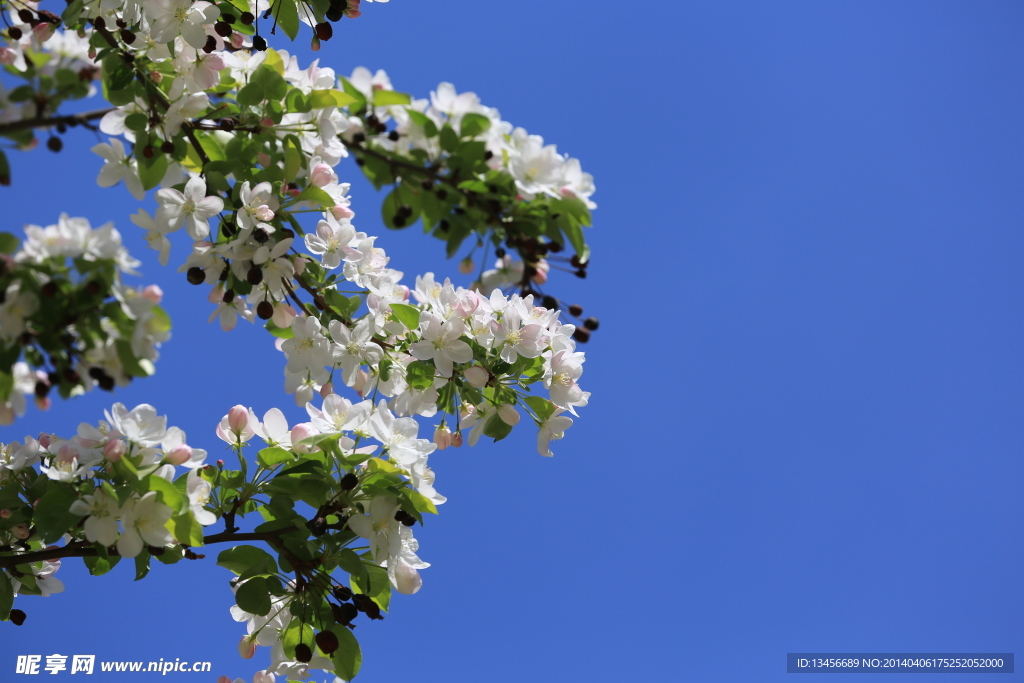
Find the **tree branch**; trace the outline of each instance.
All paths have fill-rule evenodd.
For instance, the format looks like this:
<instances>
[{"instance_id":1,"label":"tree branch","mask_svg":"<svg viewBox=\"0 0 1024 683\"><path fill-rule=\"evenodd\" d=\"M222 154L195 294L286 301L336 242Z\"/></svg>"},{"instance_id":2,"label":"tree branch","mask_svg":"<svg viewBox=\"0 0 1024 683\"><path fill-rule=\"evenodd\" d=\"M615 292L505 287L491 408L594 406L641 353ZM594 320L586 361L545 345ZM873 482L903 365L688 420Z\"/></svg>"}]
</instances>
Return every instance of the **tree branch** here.
<instances>
[{"instance_id":1,"label":"tree branch","mask_svg":"<svg viewBox=\"0 0 1024 683\"><path fill-rule=\"evenodd\" d=\"M72 557L92 557L98 555L94 545L83 542L77 542L66 546L13 555L0 556L0 570L18 566L48 560L60 559ZM230 532L222 532L204 537L204 545L228 542L255 541L268 541L282 534L296 530L289 528L271 531L238 533ZM118 555L116 548L108 548L108 554L114 556Z\"/></svg>"},{"instance_id":2,"label":"tree branch","mask_svg":"<svg viewBox=\"0 0 1024 683\"><path fill-rule=\"evenodd\" d=\"M12 133L27 129L49 127L63 124L72 126L81 125L94 129L96 127L88 125L88 122L101 118L110 111L114 111L114 107L109 109L96 110L82 113L48 117L37 117L4 123L0 124L0 135Z\"/></svg>"}]
</instances>

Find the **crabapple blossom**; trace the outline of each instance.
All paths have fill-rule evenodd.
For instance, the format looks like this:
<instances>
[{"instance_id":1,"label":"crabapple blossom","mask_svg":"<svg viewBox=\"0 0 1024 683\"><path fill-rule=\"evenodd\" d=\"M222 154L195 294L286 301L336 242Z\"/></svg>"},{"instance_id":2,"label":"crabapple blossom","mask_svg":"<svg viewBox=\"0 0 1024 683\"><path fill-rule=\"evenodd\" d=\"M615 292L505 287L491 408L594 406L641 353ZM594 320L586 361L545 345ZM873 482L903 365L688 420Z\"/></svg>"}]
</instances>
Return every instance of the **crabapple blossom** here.
<instances>
[{"instance_id":1,"label":"crabapple blossom","mask_svg":"<svg viewBox=\"0 0 1024 683\"><path fill-rule=\"evenodd\" d=\"M451 377L453 370L453 363L465 363L472 360L473 354L471 347L460 338L465 331L465 325L459 318L443 321L432 315L427 315L421 323L420 330L423 341L413 343L410 347L410 353L419 360L432 360L442 377Z\"/></svg>"},{"instance_id":2,"label":"crabapple blossom","mask_svg":"<svg viewBox=\"0 0 1024 683\"><path fill-rule=\"evenodd\" d=\"M168 226L170 232L176 231L184 225L190 238L197 240L204 240L210 233L209 219L224 209L223 199L213 196L206 196L206 182L200 177L194 177L187 182L183 192L170 188L158 190L155 196L160 205L155 218L156 222L162 222Z\"/></svg>"},{"instance_id":3,"label":"crabapple blossom","mask_svg":"<svg viewBox=\"0 0 1024 683\"><path fill-rule=\"evenodd\" d=\"M171 508L157 501L156 491L150 491L138 499L129 499L122 508L121 517L123 532L117 542L118 553L123 557L136 557L142 550L144 545L159 547L166 546L174 540L170 532L165 526L172 514Z\"/></svg>"}]
</instances>

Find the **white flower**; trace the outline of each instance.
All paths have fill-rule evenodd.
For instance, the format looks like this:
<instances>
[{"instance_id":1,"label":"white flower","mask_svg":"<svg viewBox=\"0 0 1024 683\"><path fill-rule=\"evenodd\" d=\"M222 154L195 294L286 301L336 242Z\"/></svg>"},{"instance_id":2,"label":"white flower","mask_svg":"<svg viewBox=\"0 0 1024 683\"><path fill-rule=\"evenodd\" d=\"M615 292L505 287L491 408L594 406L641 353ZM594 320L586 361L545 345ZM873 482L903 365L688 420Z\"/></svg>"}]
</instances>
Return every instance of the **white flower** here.
<instances>
[{"instance_id":1,"label":"white flower","mask_svg":"<svg viewBox=\"0 0 1024 683\"><path fill-rule=\"evenodd\" d=\"M372 341L371 319L367 317L360 320L352 331L340 321L332 320L329 326L330 335L336 343L331 347L334 363L341 366L344 371L344 381L349 386L354 385L356 372L363 363L373 366L380 362L384 355L383 349L377 344Z\"/></svg>"},{"instance_id":2,"label":"white flower","mask_svg":"<svg viewBox=\"0 0 1024 683\"><path fill-rule=\"evenodd\" d=\"M211 486L196 470L192 470L188 475L187 479L186 490L189 502L190 510L198 523L204 526L208 526L215 523L218 517L204 507L209 501L211 497Z\"/></svg>"},{"instance_id":3,"label":"white flower","mask_svg":"<svg viewBox=\"0 0 1024 683\"><path fill-rule=\"evenodd\" d=\"M98 542L105 546L112 546L118 538L119 533L116 519L121 511L116 499L112 498L101 488L97 488L93 495L85 495L71 505L70 512L82 516L88 516L84 523L84 529L86 537L90 542Z\"/></svg>"},{"instance_id":4,"label":"white flower","mask_svg":"<svg viewBox=\"0 0 1024 683\"><path fill-rule=\"evenodd\" d=\"M136 557L142 550L144 545L163 547L169 544L175 539L165 525L172 515L172 509L156 500L156 491L149 491L138 500L132 499L128 500L122 510L122 520L123 532L117 543L118 552L123 557Z\"/></svg>"},{"instance_id":5,"label":"white flower","mask_svg":"<svg viewBox=\"0 0 1024 683\"><path fill-rule=\"evenodd\" d=\"M166 416L158 416L154 407L147 404L141 404L130 411L121 403L115 403L110 411L104 411L107 420L119 433L130 441L144 447L155 447L165 438L166 426Z\"/></svg>"},{"instance_id":6,"label":"white flower","mask_svg":"<svg viewBox=\"0 0 1024 683\"><path fill-rule=\"evenodd\" d=\"M314 372L322 368L330 362L331 352L330 343L323 333L321 323L314 317L298 317L293 320L291 327L294 337L283 342L281 348L288 358L287 368L289 372L298 372L302 370L308 370Z\"/></svg>"},{"instance_id":7,"label":"white flower","mask_svg":"<svg viewBox=\"0 0 1024 683\"><path fill-rule=\"evenodd\" d=\"M207 35L203 27L203 23L212 23L220 16L220 10L210 3L201 1L194 3L190 0L146 0L143 4L147 15L151 22L150 36L156 43L170 43L180 34L188 44L197 49L203 48L206 43Z\"/></svg>"},{"instance_id":8,"label":"white flower","mask_svg":"<svg viewBox=\"0 0 1024 683\"><path fill-rule=\"evenodd\" d=\"M420 330L423 341L413 343L410 347L410 354L420 360L433 360L438 372L444 377L451 377L453 370L453 363L465 363L471 361L473 357L472 348L460 338L465 331L465 326L462 320L456 318L443 322L435 316L427 314L421 323Z\"/></svg>"},{"instance_id":9,"label":"white flower","mask_svg":"<svg viewBox=\"0 0 1024 683\"><path fill-rule=\"evenodd\" d=\"M102 157L105 161L97 179L97 184L101 187L110 187L123 180L127 188L137 200L142 200L145 196L135 160L128 156L121 141L115 138L111 138L109 144L105 143L98 144L92 147L91 151Z\"/></svg>"},{"instance_id":10,"label":"white flower","mask_svg":"<svg viewBox=\"0 0 1024 683\"><path fill-rule=\"evenodd\" d=\"M264 222L274 219L274 211L278 206L277 198L273 196L270 182L261 182L250 190L250 183L247 181L242 184L239 195L243 205L237 212L237 224L244 231L250 231L257 227L261 227L269 232L273 232L274 228Z\"/></svg>"},{"instance_id":11,"label":"white flower","mask_svg":"<svg viewBox=\"0 0 1024 683\"><path fill-rule=\"evenodd\" d=\"M202 177L197 176L186 182L184 193L172 188L161 189L156 194L156 198L160 205L156 215L156 221L166 223L169 232L177 231L184 223L188 236L194 240L204 240L210 233L209 219L224 209L223 199L213 196L206 196L206 183Z\"/></svg>"},{"instance_id":12,"label":"white flower","mask_svg":"<svg viewBox=\"0 0 1024 683\"><path fill-rule=\"evenodd\" d=\"M341 264L345 251L355 237L357 231L346 218L339 222L331 215L327 213L327 218L317 224L315 233L307 233L304 238L307 249L314 254L321 255L321 263L324 268L331 269L337 268Z\"/></svg>"},{"instance_id":13,"label":"white flower","mask_svg":"<svg viewBox=\"0 0 1024 683\"><path fill-rule=\"evenodd\" d=\"M550 448L550 442L553 440L560 440L564 435L564 431L573 426L573 420L566 416L562 416L563 409L558 408L539 426L538 441L538 452L543 456L550 457L554 455Z\"/></svg>"}]
</instances>

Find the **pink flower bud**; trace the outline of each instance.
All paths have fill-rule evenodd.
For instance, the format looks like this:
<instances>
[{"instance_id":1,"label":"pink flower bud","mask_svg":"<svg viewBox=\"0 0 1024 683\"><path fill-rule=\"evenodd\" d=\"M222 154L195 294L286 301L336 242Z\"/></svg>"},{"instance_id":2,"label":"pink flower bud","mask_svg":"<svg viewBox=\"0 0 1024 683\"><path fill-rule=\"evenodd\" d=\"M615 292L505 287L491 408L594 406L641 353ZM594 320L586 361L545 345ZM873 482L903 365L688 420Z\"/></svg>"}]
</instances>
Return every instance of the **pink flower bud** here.
<instances>
[{"instance_id":1,"label":"pink flower bud","mask_svg":"<svg viewBox=\"0 0 1024 683\"><path fill-rule=\"evenodd\" d=\"M355 213L347 206L339 204L330 209L331 214L338 220L354 218Z\"/></svg>"},{"instance_id":2,"label":"pink flower bud","mask_svg":"<svg viewBox=\"0 0 1024 683\"><path fill-rule=\"evenodd\" d=\"M499 418L509 426L514 426L520 421L520 415L513 405L509 404L502 404L497 411Z\"/></svg>"},{"instance_id":3,"label":"pink flower bud","mask_svg":"<svg viewBox=\"0 0 1024 683\"><path fill-rule=\"evenodd\" d=\"M272 220L275 216L274 212L270 209L268 205L261 205L256 209L255 214L258 219L262 221L268 221Z\"/></svg>"},{"instance_id":4,"label":"pink flower bud","mask_svg":"<svg viewBox=\"0 0 1024 683\"><path fill-rule=\"evenodd\" d=\"M11 65L17 60L17 53L12 49L5 47L0 47L0 65Z\"/></svg>"},{"instance_id":5,"label":"pink flower bud","mask_svg":"<svg viewBox=\"0 0 1024 683\"><path fill-rule=\"evenodd\" d=\"M318 187L323 187L337 180L336 176L332 167L325 163L319 163L311 171L310 176L312 183Z\"/></svg>"},{"instance_id":6,"label":"pink flower bud","mask_svg":"<svg viewBox=\"0 0 1024 683\"><path fill-rule=\"evenodd\" d=\"M438 450L443 450L449 447L452 443L452 432L446 427L440 427L434 432L433 441Z\"/></svg>"},{"instance_id":7,"label":"pink flower bud","mask_svg":"<svg viewBox=\"0 0 1024 683\"><path fill-rule=\"evenodd\" d=\"M236 32L232 34L230 40L232 47L237 50L242 48L244 43L245 37L241 34Z\"/></svg>"},{"instance_id":8,"label":"pink flower bud","mask_svg":"<svg viewBox=\"0 0 1024 683\"><path fill-rule=\"evenodd\" d=\"M6 509L0 509L0 518L6 519L11 517L11 514L10 510L5 508Z\"/></svg>"},{"instance_id":9,"label":"pink flower bud","mask_svg":"<svg viewBox=\"0 0 1024 683\"><path fill-rule=\"evenodd\" d=\"M192 449L188 446L183 444L173 448L171 451L165 454L165 461L171 464L177 466L183 464L191 459Z\"/></svg>"},{"instance_id":10,"label":"pink flower bud","mask_svg":"<svg viewBox=\"0 0 1024 683\"><path fill-rule=\"evenodd\" d=\"M463 438L461 432L455 432L452 437L452 447L461 447L463 444Z\"/></svg>"},{"instance_id":11,"label":"pink flower bud","mask_svg":"<svg viewBox=\"0 0 1024 683\"><path fill-rule=\"evenodd\" d=\"M466 275L470 274L474 271L475 267L474 260L468 256L460 261L458 268L459 272Z\"/></svg>"},{"instance_id":12,"label":"pink flower bud","mask_svg":"<svg viewBox=\"0 0 1024 683\"><path fill-rule=\"evenodd\" d=\"M42 448L48 448L52 441L52 435L48 433L40 433L40 434L37 440Z\"/></svg>"},{"instance_id":13,"label":"pink flower bud","mask_svg":"<svg viewBox=\"0 0 1024 683\"><path fill-rule=\"evenodd\" d=\"M152 284L144 288L142 292L142 297L153 302L154 304L158 304L162 301L163 293L162 289L158 285Z\"/></svg>"},{"instance_id":14,"label":"pink flower bud","mask_svg":"<svg viewBox=\"0 0 1024 683\"><path fill-rule=\"evenodd\" d=\"M253 679L253 683L276 683L276 677L273 673L265 671L259 671L254 674Z\"/></svg>"},{"instance_id":15,"label":"pink flower bud","mask_svg":"<svg viewBox=\"0 0 1024 683\"><path fill-rule=\"evenodd\" d=\"M369 374L364 370L360 368L356 373L355 382L352 388L353 388L360 397L363 397L369 381Z\"/></svg>"},{"instance_id":16,"label":"pink flower bud","mask_svg":"<svg viewBox=\"0 0 1024 683\"><path fill-rule=\"evenodd\" d=\"M259 164L266 168L270 166L271 162L270 156L265 153L261 152L257 154L257 159Z\"/></svg>"},{"instance_id":17,"label":"pink flower bud","mask_svg":"<svg viewBox=\"0 0 1024 683\"><path fill-rule=\"evenodd\" d=\"M274 305L274 311L272 320L277 327L282 328L289 328L296 315L296 311L291 305L282 302Z\"/></svg>"},{"instance_id":18,"label":"pink flower bud","mask_svg":"<svg viewBox=\"0 0 1024 683\"><path fill-rule=\"evenodd\" d=\"M292 428L290 434L292 443L294 444L311 436L315 435L311 428L310 423L299 423Z\"/></svg>"},{"instance_id":19,"label":"pink flower bud","mask_svg":"<svg viewBox=\"0 0 1024 683\"><path fill-rule=\"evenodd\" d=\"M11 532L17 539L24 540L28 538L30 534L30 529L26 523L20 523L11 527Z\"/></svg>"},{"instance_id":20,"label":"pink flower bud","mask_svg":"<svg viewBox=\"0 0 1024 683\"><path fill-rule=\"evenodd\" d=\"M233 683L232 679L227 675L223 675L219 677L218 678L216 682L217 683Z\"/></svg>"},{"instance_id":21,"label":"pink flower bud","mask_svg":"<svg viewBox=\"0 0 1024 683\"><path fill-rule=\"evenodd\" d=\"M296 274L297 275L301 276L304 272L307 263L307 259L300 257L293 259L293 267Z\"/></svg>"},{"instance_id":22,"label":"pink flower bud","mask_svg":"<svg viewBox=\"0 0 1024 683\"><path fill-rule=\"evenodd\" d=\"M248 636L243 636L240 641L238 647L239 655L244 659L251 659L255 654L257 645L254 639L252 639Z\"/></svg>"},{"instance_id":23,"label":"pink flower bud","mask_svg":"<svg viewBox=\"0 0 1024 683\"><path fill-rule=\"evenodd\" d=\"M53 24L44 21L33 27L32 31L34 38L40 42L44 42L50 39L54 35L55 29Z\"/></svg>"},{"instance_id":24,"label":"pink flower bud","mask_svg":"<svg viewBox=\"0 0 1024 683\"><path fill-rule=\"evenodd\" d=\"M321 47L321 43L320 38L314 35L311 41L310 49L315 52L319 51Z\"/></svg>"},{"instance_id":25,"label":"pink flower bud","mask_svg":"<svg viewBox=\"0 0 1024 683\"><path fill-rule=\"evenodd\" d=\"M208 296L208 301L215 304L220 302L223 300L224 292L224 288L222 284L218 283L211 290Z\"/></svg>"},{"instance_id":26,"label":"pink flower bud","mask_svg":"<svg viewBox=\"0 0 1024 683\"><path fill-rule=\"evenodd\" d=\"M489 373L483 368L479 366L471 366L464 371L464 376L467 382L474 388L482 388L486 385L490 378Z\"/></svg>"},{"instance_id":27,"label":"pink flower bud","mask_svg":"<svg viewBox=\"0 0 1024 683\"><path fill-rule=\"evenodd\" d=\"M128 448L125 443L116 439L112 439L105 444L103 448L103 454L106 459L111 462L118 462L122 457Z\"/></svg>"},{"instance_id":28,"label":"pink flower bud","mask_svg":"<svg viewBox=\"0 0 1024 683\"><path fill-rule=\"evenodd\" d=\"M533 282L539 285L545 284L547 280L550 267L549 263L543 259L539 259L535 265L536 273L532 278Z\"/></svg>"},{"instance_id":29,"label":"pink flower bud","mask_svg":"<svg viewBox=\"0 0 1024 683\"><path fill-rule=\"evenodd\" d=\"M249 411L245 406L237 405L230 409L227 416L228 420L228 425L232 432L236 434L240 434L245 430L248 425L249 417Z\"/></svg>"},{"instance_id":30,"label":"pink flower bud","mask_svg":"<svg viewBox=\"0 0 1024 683\"><path fill-rule=\"evenodd\" d=\"M154 83L158 83L162 82L163 78L163 74L158 71L149 71L149 76L150 80Z\"/></svg>"},{"instance_id":31,"label":"pink flower bud","mask_svg":"<svg viewBox=\"0 0 1024 683\"><path fill-rule=\"evenodd\" d=\"M218 459L217 462L217 466L220 468L222 468L224 464L224 460L222 459Z\"/></svg>"},{"instance_id":32,"label":"pink flower bud","mask_svg":"<svg viewBox=\"0 0 1024 683\"><path fill-rule=\"evenodd\" d=\"M322 386L319 392L320 396L324 398L334 393L333 386L333 382L328 382Z\"/></svg>"},{"instance_id":33,"label":"pink flower bud","mask_svg":"<svg viewBox=\"0 0 1024 683\"><path fill-rule=\"evenodd\" d=\"M403 563L399 563L395 570L395 581L398 592L409 595L414 594L420 590L422 586L422 579L418 572L415 568Z\"/></svg>"},{"instance_id":34,"label":"pink flower bud","mask_svg":"<svg viewBox=\"0 0 1024 683\"><path fill-rule=\"evenodd\" d=\"M35 404L37 408L42 411L46 411L49 410L52 404L52 400L48 397L40 397L36 396L35 399Z\"/></svg>"}]
</instances>

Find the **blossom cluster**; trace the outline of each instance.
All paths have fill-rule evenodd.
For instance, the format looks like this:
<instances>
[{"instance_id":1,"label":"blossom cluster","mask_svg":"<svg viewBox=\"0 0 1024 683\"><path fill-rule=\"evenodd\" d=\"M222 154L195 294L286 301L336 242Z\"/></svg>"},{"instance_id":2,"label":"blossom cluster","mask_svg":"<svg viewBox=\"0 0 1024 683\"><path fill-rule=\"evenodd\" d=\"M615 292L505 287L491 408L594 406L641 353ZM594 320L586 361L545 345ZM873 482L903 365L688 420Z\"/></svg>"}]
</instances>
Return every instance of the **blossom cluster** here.
<instances>
[{"instance_id":1,"label":"blossom cluster","mask_svg":"<svg viewBox=\"0 0 1024 683\"><path fill-rule=\"evenodd\" d=\"M0 424L10 424L16 416L25 412L28 397L34 395L38 407L45 410L50 404L49 391L57 387L63 395L77 395L98 386L109 390L127 384L132 377L152 374L160 345L169 338L170 321L159 305L163 293L156 285L134 288L122 283L122 274L136 275L137 262L123 246L120 233L109 223L94 229L86 219L61 215L57 223L47 226L26 225L26 237L13 254L0 254L0 348L6 356L15 359L9 371L0 367ZM5 392L3 378L8 378Z\"/></svg>"}]
</instances>

